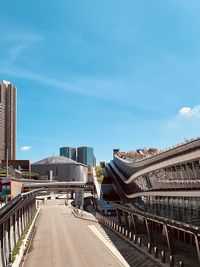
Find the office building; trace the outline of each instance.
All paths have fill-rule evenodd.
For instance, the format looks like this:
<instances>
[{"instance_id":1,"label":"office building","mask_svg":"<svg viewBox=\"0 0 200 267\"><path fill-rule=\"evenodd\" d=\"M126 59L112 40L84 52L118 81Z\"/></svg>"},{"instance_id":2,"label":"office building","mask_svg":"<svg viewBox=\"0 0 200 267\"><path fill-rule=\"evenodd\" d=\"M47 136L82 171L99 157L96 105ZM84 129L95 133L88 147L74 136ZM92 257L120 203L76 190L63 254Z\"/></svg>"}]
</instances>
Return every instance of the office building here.
<instances>
[{"instance_id":1,"label":"office building","mask_svg":"<svg viewBox=\"0 0 200 267\"><path fill-rule=\"evenodd\" d=\"M94 159L93 148L91 147L78 147L77 150L77 161L86 165L94 166Z\"/></svg>"},{"instance_id":2,"label":"office building","mask_svg":"<svg viewBox=\"0 0 200 267\"><path fill-rule=\"evenodd\" d=\"M11 83L7 81L4 81L0 83L0 160L5 160L7 157L7 152L8 154L8 159L11 160L15 160L16 156L16 87L14 87Z\"/></svg>"},{"instance_id":3,"label":"office building","mask_svg":"<svg viewBox=\"0 0 200 267\"><path fill-rule=\"evenodd\" d=\"M66 157L75 161L76 161L76 148L70 147L61 147L60 150L60 156L65 157Z\"/></svg>"}]
</instances>

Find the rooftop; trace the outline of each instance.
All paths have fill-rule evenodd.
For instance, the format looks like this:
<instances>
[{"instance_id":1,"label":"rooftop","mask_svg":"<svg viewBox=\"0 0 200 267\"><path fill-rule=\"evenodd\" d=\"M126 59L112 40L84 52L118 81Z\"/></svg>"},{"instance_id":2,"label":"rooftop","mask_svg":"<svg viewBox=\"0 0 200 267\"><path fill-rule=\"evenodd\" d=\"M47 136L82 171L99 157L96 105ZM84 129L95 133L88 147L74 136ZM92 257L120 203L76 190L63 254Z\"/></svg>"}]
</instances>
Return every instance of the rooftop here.
<instances>
[{"instance_id":1,"label":"rooftop","mask_svg":"<svg viewBox=\"0 0 200 267\"><path fill-rule=\"evenodd\" d=\"M52 156L47 158L46 158L34 163L33 165L38 165L53 164L78 164L77 162L73 160L66 157L58 156Z\"/></svg>"}]
</instances>

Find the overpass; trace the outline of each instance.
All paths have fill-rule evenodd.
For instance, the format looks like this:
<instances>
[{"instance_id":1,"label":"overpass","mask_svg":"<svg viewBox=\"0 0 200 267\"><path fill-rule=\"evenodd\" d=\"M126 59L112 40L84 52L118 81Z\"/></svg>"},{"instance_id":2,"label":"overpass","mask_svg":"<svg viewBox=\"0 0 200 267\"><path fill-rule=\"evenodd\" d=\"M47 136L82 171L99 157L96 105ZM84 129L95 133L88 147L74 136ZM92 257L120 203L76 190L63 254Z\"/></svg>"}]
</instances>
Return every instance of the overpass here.
<instances>
[{"instance_id":1,"label":"overpass","mask_svg":"<svg viewBox=\"0 0 200 267\"><path fill-rule=\"evenodd\" d=\"M52 181L47 181L25 180L27 181L23 181L23 190L25 191L42 188L47 191L62 191L79 189L81 188L85 190L85 191L89 191L93 190L93 185L87 184L84 182L71 181L69 182L60 182L56 181L50 182Z\"/></svg>"}]
</instances>

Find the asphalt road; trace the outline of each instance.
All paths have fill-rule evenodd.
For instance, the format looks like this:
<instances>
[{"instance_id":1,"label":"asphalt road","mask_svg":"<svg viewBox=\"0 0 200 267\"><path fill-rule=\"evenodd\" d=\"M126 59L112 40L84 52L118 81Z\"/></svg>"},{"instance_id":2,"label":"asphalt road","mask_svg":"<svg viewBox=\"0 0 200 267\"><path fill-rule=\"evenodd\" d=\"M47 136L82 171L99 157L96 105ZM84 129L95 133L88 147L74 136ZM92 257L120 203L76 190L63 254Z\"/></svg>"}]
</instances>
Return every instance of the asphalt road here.
<instances>
[{"instance_id":1,"label":"asphalt road","mask_svg":"<svg viewBox=\"0 0 200 267\"><path fill-rule=\"evenodd\" d=\"M88 225L95 224L95 223L76 218L71 212L71 208L64 205L64 200L49 200L41 209L36 223L37 229L31 246L28 253L23 267L83 267L104 267L108 266L117 267L122 266L112 254L98 239L93 232L89 229Z\"/></svg>"}]
</instances>

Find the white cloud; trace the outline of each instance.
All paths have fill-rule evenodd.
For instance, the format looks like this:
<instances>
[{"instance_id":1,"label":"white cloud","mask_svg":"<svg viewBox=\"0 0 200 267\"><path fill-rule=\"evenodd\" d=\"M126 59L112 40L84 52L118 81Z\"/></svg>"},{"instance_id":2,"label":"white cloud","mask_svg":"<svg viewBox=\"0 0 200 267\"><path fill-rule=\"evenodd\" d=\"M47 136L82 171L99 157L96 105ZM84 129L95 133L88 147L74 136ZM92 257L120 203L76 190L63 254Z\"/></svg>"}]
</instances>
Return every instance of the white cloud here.
<instances>
[{"instance_id":1,"label":"white cloud","mask_svg":"<svg viewBox=\"0 0 200 267\"><path fill-rule=\"evenodd\" d=\"M179 110L179 115L183 117L189 117L196 116L200 116L200 105L197 105L193 107L184 107Z\"/></svg>"},{"instance_id":2,"label":"white cloud","mask_svg":"<svg viewBox=\"0 0 200 267\"><path fill-rule=\"evenodd\" d=\"M31 146L23 146L22 148L21 146L21 151L29 151L31 148Z\"/></svg>"}]
</instances>

